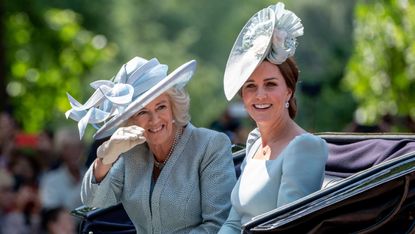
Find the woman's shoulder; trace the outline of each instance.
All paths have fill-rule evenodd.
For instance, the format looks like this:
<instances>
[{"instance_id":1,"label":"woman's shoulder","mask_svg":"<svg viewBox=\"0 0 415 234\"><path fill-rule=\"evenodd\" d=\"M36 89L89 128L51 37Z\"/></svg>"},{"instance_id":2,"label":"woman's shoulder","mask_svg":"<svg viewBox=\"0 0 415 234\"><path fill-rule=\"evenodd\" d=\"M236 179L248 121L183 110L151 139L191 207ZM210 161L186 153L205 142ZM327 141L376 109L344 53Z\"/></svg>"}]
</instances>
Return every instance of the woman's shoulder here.
<instances>
[{"instance_id":1,"label":"woman's shoulder","mask_svg":"<svg viewBox=\"0 0 415 234\"><path fill-rule=\"evenodd\" d=\"M219 136L226 137L226 134L218 131L202 127L195 127L194 125L188 124L189 125L185 128L190 128L190 130L192 133L192 135L206 136L209 137L217 137Z\"/></svg>"},{"instance_id":2,"label":"woman's shoulder","mask_svg":"<svg viewBox=\"0 0 415 234\"><path fill-rule=\"evenodd\" d=\"M296 136L292 141L294 143L304 145L302 144L311 145L322 145L322 146L326 145L326 141L320 137L311 133L306 132Z\"/></svg>"},{"instance_id":3,"label":"woman's shoulder","mask_svg":"<svg viewBox=\"0 0 415 234\"><path fill-rule=\"evenodd\" d=\"M215 158L216 156L221 157L225 154L229 154L231 157L231 142L228 136L224 133L209 129L201 127L195 127L192 125L188 125L185 130L183 141L180 145L183 147L185 147L188 152L192 152L193 156L197 151L199 155L209 155L202 158Z\"/></svg>"},{"instance_id":4,"label":"woman's shoulder","mask_svg":"<svg viewBox=\"0 0 415 234\"><path fill-rule=\"evenodd\" d=\"M328 154L328 147L326 141L320 137L310 133L305 133L298 135L290 142L289 147L296 152L296 156L302 153L312 155L316 157L321 155L322 156L326 158Z\"/></svg>"},{"instance_id":5,"label":"woman's shoulder","mask_svg":"<svg viewBox=\"0 0 415 234\"><path fill-rule=\"evenodd\" d=\"M225 133L219 132L215 130L210 129L201 127L196 127L189 123L186 127L186 131L189 133L185 135L192 141L196 141L201 142L199 141L210 142L221 142L223 144L230 144L230 140L228 136Z\"/></svg>"}]
</instances>

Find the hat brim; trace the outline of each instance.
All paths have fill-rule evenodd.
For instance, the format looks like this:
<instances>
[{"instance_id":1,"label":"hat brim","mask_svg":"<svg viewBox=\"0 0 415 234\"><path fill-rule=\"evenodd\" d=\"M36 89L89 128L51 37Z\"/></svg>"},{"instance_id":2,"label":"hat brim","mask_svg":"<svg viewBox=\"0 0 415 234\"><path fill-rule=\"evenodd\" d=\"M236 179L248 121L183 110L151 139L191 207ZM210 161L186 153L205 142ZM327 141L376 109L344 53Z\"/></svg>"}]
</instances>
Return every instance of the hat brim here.
<instances>
[{"instance_id":1,"label":"hat brim","mask_svg":"<svg viewBox=\"0 0 415 234\"><path fill-rule=\"evenodd\" d=\"M191 60L177 68L158 83L145 92L130 104L126 108L122 113L113 117L101 127L97 131L94 135L94 139L101 139L109 136L113 134L117 128L127 121L131 117L140 110L156 98L162 94L166 91L174 86L184 87L187 83L192 77L196 68L196 64L197 64L195 60Z\"/></svg>"},{"instance_id":2,"label":"hat brim","mask_svg":"<svg viewBox=\"0 0 415 234\"><path fill-rule=\"evenodd\" d=\"M272 42L273 30L275 23L275 14L271 8L264 8L251 17L242 29L237 38L230 53L226 66L224 76L224 89L225 95L228 101L232 99L256 68L264 59L267 55L271 47ZM272 27L272 30L264 30L259 33L255 32L249 40L253 45L247 47L245 36L248 33L252 34L255 27L257 29L261 27L267 28Z\"/></svg>"}]
</instances>

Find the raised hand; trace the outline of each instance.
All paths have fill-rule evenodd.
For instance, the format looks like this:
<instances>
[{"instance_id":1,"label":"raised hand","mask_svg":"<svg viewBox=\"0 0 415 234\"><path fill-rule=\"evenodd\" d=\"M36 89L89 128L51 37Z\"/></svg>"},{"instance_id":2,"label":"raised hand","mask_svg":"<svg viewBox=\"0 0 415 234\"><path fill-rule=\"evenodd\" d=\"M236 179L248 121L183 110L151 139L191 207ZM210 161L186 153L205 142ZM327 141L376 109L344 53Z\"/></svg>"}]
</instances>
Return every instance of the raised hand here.
<instances>
[{"instance_id":1,"label":"raised hand","mask_svg":"<svg viewBox=\"0 0 415 234\"><path fill-rule=\"evenodd\" d=\"M135 146L144 143L146 140L144 136L144 129L135 125L125 127L121 127L116 130L109 140L105 142L100 146L98 147L97 152L97 157L102 159L103 164L106 165L111 164L116 161L121 154L129 150Z\"/></svg>"}]
</instances>

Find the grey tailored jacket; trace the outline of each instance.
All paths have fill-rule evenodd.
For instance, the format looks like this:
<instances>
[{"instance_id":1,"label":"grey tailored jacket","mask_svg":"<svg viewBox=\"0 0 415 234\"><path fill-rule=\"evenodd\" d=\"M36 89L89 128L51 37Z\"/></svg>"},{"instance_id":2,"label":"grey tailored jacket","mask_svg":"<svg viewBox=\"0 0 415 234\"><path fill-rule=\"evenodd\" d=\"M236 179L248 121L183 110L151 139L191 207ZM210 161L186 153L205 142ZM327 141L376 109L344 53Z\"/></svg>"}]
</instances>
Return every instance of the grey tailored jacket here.
<instances>
[{"instance_id":1,"label":"grey tailored jacket","mask_svg":"<svg viewBox=\"0 0 415 234\"><path fill-rule=\"evenodd\" d=\"M93 164L88 170L84 177L81 192L81 199L85 205L95 207L107 207L122 202L127 213L134 224L138 233L216 233L225 221L231 208L230 195L236 179L232 158L230 140L225 134L202 128L197 128L189 123L186 127L172 154L160 174L151 194L151 181L154 159L146 144L142 144L121 155L112 167L106 176L99 184L95 182L92 170Z\"/></svg>"}]
</instances>

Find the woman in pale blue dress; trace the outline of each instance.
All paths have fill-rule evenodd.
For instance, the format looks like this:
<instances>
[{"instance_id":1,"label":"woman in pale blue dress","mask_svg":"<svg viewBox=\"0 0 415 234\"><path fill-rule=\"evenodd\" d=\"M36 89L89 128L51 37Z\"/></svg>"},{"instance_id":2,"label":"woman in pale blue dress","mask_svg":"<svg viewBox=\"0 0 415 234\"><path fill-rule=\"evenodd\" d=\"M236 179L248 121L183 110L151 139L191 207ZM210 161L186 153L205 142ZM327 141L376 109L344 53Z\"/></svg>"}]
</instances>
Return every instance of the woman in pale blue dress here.
<instances>
[{"instance_id":1,"label":"woman in pale blue dress","mask_svg":"<svg viewBox=\"0 0 415 234\"><path fill-rule=\"evenodd\" d=\"M298 125L294 120L297 109L294 95L299 72L293 57L296 45L296 37L303 34L303 27L298 17L293 12L284 9L282 2L262 10L252 17L248 22L237 39L229 57L224 78L224 88L226 96L230 101L238 91L248 113L258 126L249 135L247 140L246 157L242 165L242 173L231 194L232 208L228 218L219 233L240 233L242 225L254 217L299 199L320 189L323 180L325 164L328 156L328 149L325 141L319 137L309 133Z\"/></svg>"}]
</instances>

